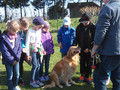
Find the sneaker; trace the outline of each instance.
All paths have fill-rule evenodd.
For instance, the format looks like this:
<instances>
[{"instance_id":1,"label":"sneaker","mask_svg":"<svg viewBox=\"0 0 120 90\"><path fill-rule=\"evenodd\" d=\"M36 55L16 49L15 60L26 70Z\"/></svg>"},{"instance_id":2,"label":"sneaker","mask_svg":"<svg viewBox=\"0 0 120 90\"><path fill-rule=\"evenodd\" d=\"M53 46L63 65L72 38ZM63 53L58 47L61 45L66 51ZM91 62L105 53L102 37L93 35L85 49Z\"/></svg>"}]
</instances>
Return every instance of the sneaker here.
<instances>
[{"instance_id":1,"label":"sneaker","mask_svg":"<svg viewBox=\"0 0 120 90\"><path fill-rule=\"evenodd\" d=\"M79 80L78 81L79 83L84 81L84 76L80 76Z\"/></svg>"},{"instance_id":2,"label":"sneaker","mask_svg":"<svg viewBox=\"0 0 120 90\"><path fill-rule=\"evenodd\" d=\"M13 87L13 90L21 90L17 85L14 89Z\"/></svg>"},{"instance_id":3,"label":"sneaker","mask_svg":"<svg viewBox=\"0 0 120 90\"><path fill-rule=\"evenodd\" d=\"M35 88L38 88L40 86L36 84L35 81L31 81L30 84L32 86Z\"/></svg>"},{"instance_id":4,"label":"sneaker","mask_svg":"<svg viewBox=\"0 0 120 90\"><path fill-rule=\"evenodd\" d=\"M45 85L38 80L36 80L35 83L41 86Z\"/></svg>"},{"instance_id":5,"label":"sneaker","mask_svg":"<svg viewBox=\"0 0 120 90\"><path fill-rule=\"evenodd\" d=\"M109 76L106 82L106 84L107 86L110 82L110 78Z\"/></svg>"},{"instance_id":6,"label":"sneaker","mask_svg":"<svg viewBox=\"0 0 120 90\"><path fill-rule=\"evenodd\" d=\"M49 76L48 75L44 77L46 82L47 81L49 80Z\"/></svg>"},{"instance_id":7,"label":"sneaker","mask_svg":"<svg viewBox=\"0 0 120 90\"><path fill-rule=\"evenodd\" d=\"M43 76L41 76L40 79L41 82L44 82L45 80Z\"/></svg>"},{"instance_id":8,"label":"sneaker","mask_svg":"<svg viewBox=\"0 0 120 90\"><path fill-rule=\"evenodd\" d=\"M87 82L90 84L92 84L93 83L92 78L87 78Z\"/></svg>"},{"instance_id":9,"label":"sneaker","mask_svg":"<svg viewBox=\"0 0 120 90\"><path fill-rule=\"evenodd\" d=\"M20 78L18 84L18 85L23 86L24 86L24 83L22 78Z\"/></svg>"}]
</instances>

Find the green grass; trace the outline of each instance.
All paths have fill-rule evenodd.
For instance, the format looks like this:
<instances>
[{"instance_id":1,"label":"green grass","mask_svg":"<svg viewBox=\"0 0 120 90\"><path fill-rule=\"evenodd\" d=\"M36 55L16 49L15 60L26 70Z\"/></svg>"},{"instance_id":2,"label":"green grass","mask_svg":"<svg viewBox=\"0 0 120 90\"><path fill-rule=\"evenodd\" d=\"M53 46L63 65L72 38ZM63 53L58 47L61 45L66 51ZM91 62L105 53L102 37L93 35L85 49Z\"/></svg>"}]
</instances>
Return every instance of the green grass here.
<instances>
[{"instance_id":1,"label":"green grass","mask_svg":"<svg viewBox=\"0 0 120 90\"><path fill-rule=\"evenodd\" d=\"M49 20L51 27L50 31L53 37L54 48L54 52L55 51L53 55L51 55L50 62L50 66L49 71L50 73L52 69L56 63L57 62L60 60L61 60L61 54L59 50L59 44L57 42L57 20ZM65 87L61 90L94 90L94 85L90 85L85 83L77 83L78 77L79 79L80 73L80 67L79 65L73 77L74 78L72 79L77 82L74 84L70 87L63 86ZM30 77L30 71L32 67L30 66L25 62L24 63L24 77L23 77L25 82L25 86L20 88L23 90L40 90L40 88L34 88L29 85ZM4 65L2 65L2 61L0 59L0 90L7 90L6 74L6 70ZM71 25L76 28L76 26L77 26L79 22L78 23L79 18L72 18L72 23ZM1 30L5 30L5 25L3 22L1 25L0 23L0 28ZM59 29L62 24L62 19L59 19L58 22L58 27ZM60 88L56 87L55 88L47 89L48 90L60 90ZM112 84L111 82L108 86L108 90L111 90L112 86ZM48 82L44 84L50 83L51 82Z\"/></svg>"}]
</instances>

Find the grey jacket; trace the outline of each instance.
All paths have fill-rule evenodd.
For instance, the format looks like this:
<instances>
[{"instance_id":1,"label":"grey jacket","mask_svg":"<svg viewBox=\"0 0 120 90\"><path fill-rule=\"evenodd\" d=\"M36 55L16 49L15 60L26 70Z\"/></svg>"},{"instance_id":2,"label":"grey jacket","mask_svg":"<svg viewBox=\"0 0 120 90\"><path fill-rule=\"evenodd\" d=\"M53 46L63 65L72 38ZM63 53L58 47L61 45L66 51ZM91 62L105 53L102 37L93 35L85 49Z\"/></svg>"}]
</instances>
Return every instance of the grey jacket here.
<instances>
[{"instance_id":1,"label":"grey jacket","mask_svg":"<svg viewBox=\"0 0 120 90\"><path fill-rule=\"evenodd\" d=\"M120 55L120 0L110 0L110 2L105 5L102 9L99 15L98 22L97 22L95 35L94 42L95 45L99 45L98 52L101 55Z\"/></svg>"}]
</instances>

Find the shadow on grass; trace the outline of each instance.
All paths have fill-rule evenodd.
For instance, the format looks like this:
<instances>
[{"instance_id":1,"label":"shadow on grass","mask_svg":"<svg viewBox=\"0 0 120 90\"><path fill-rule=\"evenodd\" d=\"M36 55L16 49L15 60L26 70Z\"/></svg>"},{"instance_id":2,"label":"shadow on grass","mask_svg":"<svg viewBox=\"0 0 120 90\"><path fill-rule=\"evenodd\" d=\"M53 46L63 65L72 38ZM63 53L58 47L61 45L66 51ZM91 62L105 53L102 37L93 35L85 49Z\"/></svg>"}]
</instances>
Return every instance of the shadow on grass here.
<instances>
[{"instance_id":1,"label":"shadow on grass","mask_svg":"<svg viewBox=\"0 0 120 90\"><path fill-rule=\"evenodd\" d=\"M73 81L74 81L77 83L72 84L72 86L70 87L68 87L64 85L63 86L62 90L96 90L94 88L94 84L91 85L86 83L87 82L79 83L76 81L78 81L78 77L73 77ZM33 89L38 90L61 90L61 88L57 87L57 86L53 88L44 89L38 88L33 88L33 87L29 85L30 79L30 71L24 71L24 76L23 77L25 85L22 87L21 86L21 90L35 90ZM7 86L6 76L6 72L5 71L1 71L0 74L0 87L1 85L0 90L4 90L2 89L7 90ZM44 83L45 85L50 84L50 80L49 82L46 82ZM108 90L111 90L111 87L108 87ZM4 87L5 85L6 87Z\"/></svg>"}]
</instances>

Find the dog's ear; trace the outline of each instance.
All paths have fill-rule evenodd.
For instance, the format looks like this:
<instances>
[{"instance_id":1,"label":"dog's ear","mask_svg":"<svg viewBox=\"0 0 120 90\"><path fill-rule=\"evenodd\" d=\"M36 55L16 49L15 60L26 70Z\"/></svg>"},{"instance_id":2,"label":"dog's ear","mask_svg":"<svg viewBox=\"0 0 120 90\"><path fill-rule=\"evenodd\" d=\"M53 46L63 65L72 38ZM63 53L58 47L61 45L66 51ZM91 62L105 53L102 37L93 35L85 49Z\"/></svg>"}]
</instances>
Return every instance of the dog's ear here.
<instances>
[{"instance_id":1,"label":"dog's ear","mask_svg":"<svg viewBox=\"0 0 120 90\"><path fill-rule=\"evenodd\" d=\"M70 57L71 57L72 53L72 50L71 47L67 53L67 56Z\"/></svg>"},{"instance_id":2,"label":"dog's ear","mask_svg":"<svg viewBox=\"0 0 120 90\"><path fill-rule=\"evenodd\" d=\"M70 57L71 55L71 49L69 49L68 53L67 51L67 56Z\"/></svg>"}]
</instances>

